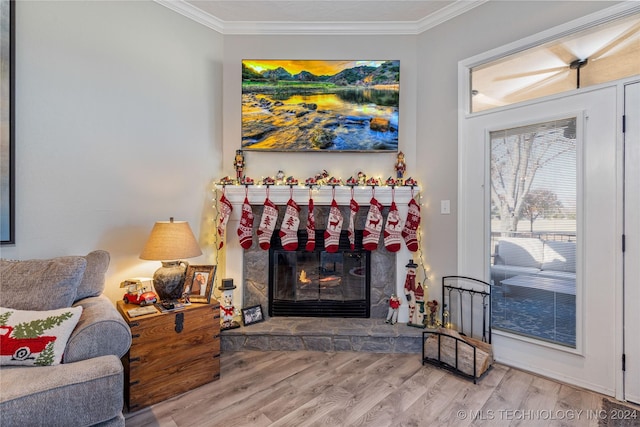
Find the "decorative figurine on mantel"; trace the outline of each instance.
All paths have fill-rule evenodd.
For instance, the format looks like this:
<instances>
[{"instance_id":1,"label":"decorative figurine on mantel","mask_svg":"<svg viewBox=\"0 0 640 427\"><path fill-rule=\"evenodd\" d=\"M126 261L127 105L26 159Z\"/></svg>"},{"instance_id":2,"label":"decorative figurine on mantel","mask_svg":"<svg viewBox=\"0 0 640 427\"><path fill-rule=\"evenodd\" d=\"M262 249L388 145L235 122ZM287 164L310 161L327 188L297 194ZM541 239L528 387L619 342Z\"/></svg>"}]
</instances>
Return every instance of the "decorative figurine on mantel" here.
<instances>
[{"instance_id":1,"label":"decorative figurine on mantel","mask_svg":"<svg viewBox=\"0 0 640 427\"><path fill-rule=\"evenodd\" d=\"M395 165L396 175L397 173L396 178L400 180L404 177L404 174L406 170L406 166L404 153L400 151L397 156L397 160Z\"/></svg>"},{"instance_id":2,"label":"decorative figurine on mantel","mask_svg":"<svg viewBox=\"0 0 640 427\"><path fill-rule=\"evenodd\" d=\"M232 329L240 327L239 323L233 319L235 312L235 308L233 304L233 291L236 287L233 282L232 278L227 279L222 279L222 285L218 289L222 291L222 299L220 308L221 314L221 330Z\"/></svg>"},{"instance_id":3,"label":"decorative figurine on mantel","mask_svg":"<svg viewBox=\"0 0 640 427\"><path fill-rule=\"evenodd\" d=\"M366 174L362 171L357 172L357 176L358 184L362 186L366 185L367 178Z\"/></svg>"},{"instance_id":4,"label":"decorative figurine on mantel","mask_svg":"<svg viewBox=\"0 0 640 427\"><path fill-rule=\"evenodd\" d=\"M234 165L236 172L236 177L237 183L240 183L242 179L245 165L245 161L244 156L242 150L236 150L236 153L234 161Z\"/></svg>"}]
</instances>

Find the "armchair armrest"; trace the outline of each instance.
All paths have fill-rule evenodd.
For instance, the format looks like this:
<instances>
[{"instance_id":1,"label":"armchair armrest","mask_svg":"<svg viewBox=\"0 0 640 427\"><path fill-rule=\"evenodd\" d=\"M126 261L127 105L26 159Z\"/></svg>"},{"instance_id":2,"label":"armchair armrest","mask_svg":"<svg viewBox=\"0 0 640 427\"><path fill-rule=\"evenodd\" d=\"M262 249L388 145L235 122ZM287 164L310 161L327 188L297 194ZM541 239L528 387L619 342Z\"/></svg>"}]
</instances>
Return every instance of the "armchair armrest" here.
<instances>
[{"instance_id":1,"label":"armchair armrest","mask_svg":"<svg viewBox=\"0 0 640 427\"><path fill-rule=\"evenodd\" d=\"M83 313L66 346L63 360L63 364L105 355L114 355L120 358L127 352L131 344L131 333L129 327L106 296L102 295L95 297L90 297L77 301L74 306L82 305Z\"/></svg>"}]
</instances>

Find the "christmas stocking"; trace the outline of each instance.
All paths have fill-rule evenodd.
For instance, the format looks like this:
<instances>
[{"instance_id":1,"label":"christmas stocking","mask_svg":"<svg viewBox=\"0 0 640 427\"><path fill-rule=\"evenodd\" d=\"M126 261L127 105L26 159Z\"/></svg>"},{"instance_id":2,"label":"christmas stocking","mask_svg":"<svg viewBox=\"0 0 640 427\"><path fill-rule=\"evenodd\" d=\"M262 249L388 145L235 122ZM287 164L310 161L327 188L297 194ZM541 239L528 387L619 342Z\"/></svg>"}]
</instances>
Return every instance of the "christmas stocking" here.
<instances>
[{"instance_id":1,"label":"christmas stocking","mask_svg":"<svg viewBox=\"0 0 640 427\"><path fill-rule=\"evenodd\" d=\"M408 250L415 253L418 249L417 230L420 224L420 207L415 201L415 199L411 199L409 203L409 207L408 212L407 219L401 234L404 239L407 246Z\"/></svg>"},{"instance_id":2,"label":"christmas stocking","mask_svg":"<svg viewBox=\"0 0 640 427\"><path fill-rule=\"evenodd\" d=\"M307 231L307 242L305 247L306 251L314 251L316 242L315 237L315 226L314 207L314 203L312 198L310 198L308 208L308 217L306 229Z\"/></svg>"},{"instance_id":3,"label":"christmas stocking","mask_svg":"<svg viewBox=\"0 0 640 427\"><path fill-rule=\"evenodd\" d=\"M373 197L372 197L365 225L365 229L363 233L363 246L365 250L373 251L377 249L382 227L382 205Z\"/></svg>"},{"instance_id":4,"label":"christmas stocking","mask_svg":"<svg viewBox=\"0 0 640 427\"><path fill-rule=\"evenodd\" d=\"M384 232L384 240L385 248L390 252L396 252L400 250L402 238L401 237L401 232L403 225L395 202L392 202L385 225Z\"/></svg>"},{"instance_id":5,"label":"christmas stocking","mask_svg":"<svg viewBox=\"0 0 640 427\"><path fill-rule=\"evenodd\" d=\"M350 213L348 229L348 236L350 244L350 247L352 251L355 249L355 217L359 209L358 203L354 200L352 195L350 203Z\"/></svg>"},{"instance_id":6,"label":"christmas stocking","mask_svg":"<svg viewBox=\"0 0 640 427\"><path fill-rule=\"evenodd\" d=\"M225 232L228 221L233 208L231 204L223 192L221 197L219 201L219 222L218 220L217 230L219 238L219 244L218 249L221 249L223 247L225 238Z\"/></svg>"},{"instance_id":7,"label":"christmas stocking","mask_svg":"<svg viewBox=\"0 0 640 427\"><path fill-rule=\"evenodd\" d=\"M300 208L292 198L290 198L287 204L285 215L282 222L279 234L283 248L288 251L295 251L298 246L298 238L297 233L300 221L299 216Z\"/></svg>"},{"instance_id":8,"label":"christmas stocking","mask_svg":"<svg viewBox=\"0 0 640 427\"><path fill-rule=\"evenodd\" d=\"M247 197L245 197L244 202L242 208L241 219L239 225L237 229L237 233L239 237L240 245L245 249L249 249L253 242L253 227L254 217L251 205L250 205Z\"/></svg>"},{"instance_id":9,"label":"christmas stocking","mask_svg":"<svg viewBox=\"0 0 640 427\"><path fill-rule=\"evenodd\" d=\"M329 214L328 224L324 234L325 244L325 250L330 253L337 252L339 247L340 234L342 229L343 217L335 200L333 198Z\"/></svg>"},{"instance_id":10,"label":"christmas stocking","mask_svg":"<svg viewBox=\"0 0 640 427\"><path fill-rule=\"evenodd\" d=\"M267 251L270 247L270 243L273 232L274 231L278 216L278 211L275 205L271 202L267 196L265 202L260 224L257 232L260 248Z\"/></svg>"}]
</instances>

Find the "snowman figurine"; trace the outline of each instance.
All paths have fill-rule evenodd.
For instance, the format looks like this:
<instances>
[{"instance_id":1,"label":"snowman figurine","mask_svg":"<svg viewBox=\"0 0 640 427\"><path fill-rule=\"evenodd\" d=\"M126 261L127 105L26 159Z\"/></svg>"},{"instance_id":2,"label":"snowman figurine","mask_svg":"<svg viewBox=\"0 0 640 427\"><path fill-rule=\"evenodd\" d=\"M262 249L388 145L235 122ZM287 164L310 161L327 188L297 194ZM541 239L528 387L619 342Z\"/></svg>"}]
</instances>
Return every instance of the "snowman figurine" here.
<instances>
[{"instance_id":1,"label":"snowman figurine","mask_svg":"<svg viewBox=\"0 0 640 427\"><path fill-rule=\"evenodd\" d=\"M235 312L235 308L233 304L233 291L236 287L233 283L233 279L222 279L222 285L218 289L222 291L222 298L220 310L221 312L221 329L230 329L237 328L240 326L238 322L233 320Z\"/></svg>"}]
</instances>

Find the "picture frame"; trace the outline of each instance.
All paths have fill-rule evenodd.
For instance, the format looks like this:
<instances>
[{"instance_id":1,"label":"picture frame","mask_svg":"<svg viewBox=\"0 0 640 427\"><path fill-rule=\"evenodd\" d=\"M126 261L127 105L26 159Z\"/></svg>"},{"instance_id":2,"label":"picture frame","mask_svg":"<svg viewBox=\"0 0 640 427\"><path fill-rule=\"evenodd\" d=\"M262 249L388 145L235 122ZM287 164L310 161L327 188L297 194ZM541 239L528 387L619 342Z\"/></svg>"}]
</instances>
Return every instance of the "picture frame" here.
<instances>
[{"instance_id":1,"label":"picture frame","mask_svg":"<svg viewBox=\"0 0 640 427\"><path fill-rule=\"evenodd\" d=\"M242 309L242 318L244 326L246 326L264 321L264 316L261 305L256 305Z\"/></svg>"},{"instance_id":2,"label":"picture frame","mask_svg":"<svg viewBox=\"0 0 640 427\"><path fill-rule=\"evenodd\" d=\"M183 295L192 303L203 303L210 304L213 290L213 285L217 268L215 265L189 265L187 268L185 281L183 291Z\"/></svg>"},{"instance_id":3,"label":"picture frame","mask_svg":"<svg viewBox=\"0 0 640 427\"><path fill-rule=\"evenodd\" d=\"M398 152L400 77L400 60L339 60L243 59L242 64L242 135L241 148L248 151L277 152L335 152L390 153Z\"/></svg>"},{"instance_id":4,"label":"picture frame","mask_svg":"<svg viewBox=\"0 0 640 427\"><path fill-rule=\"evenodd\" d=\"M2 34L0 50L1 71L0 76L0 118L1 122L0 145L0 245L15 244L15 141L14 122L15 56L15 0L0 0L0 30Z\"/></svg>"}]
</instances>

